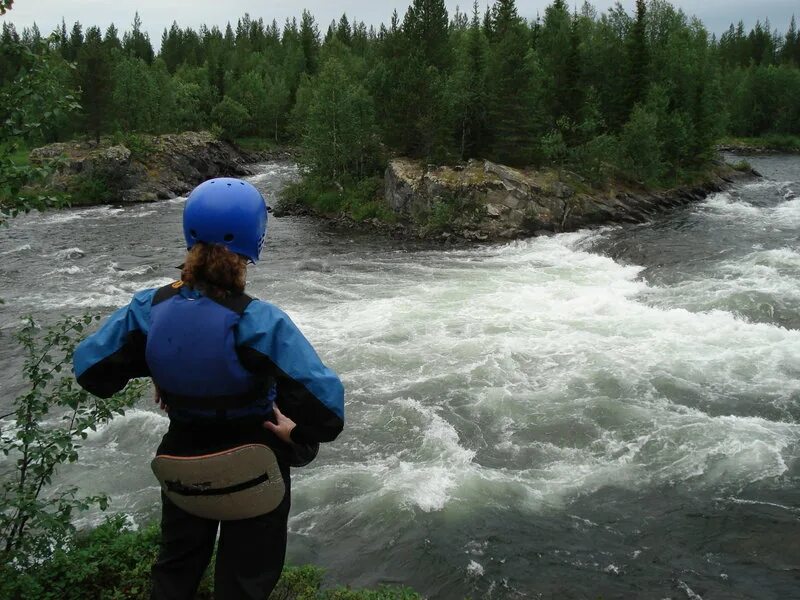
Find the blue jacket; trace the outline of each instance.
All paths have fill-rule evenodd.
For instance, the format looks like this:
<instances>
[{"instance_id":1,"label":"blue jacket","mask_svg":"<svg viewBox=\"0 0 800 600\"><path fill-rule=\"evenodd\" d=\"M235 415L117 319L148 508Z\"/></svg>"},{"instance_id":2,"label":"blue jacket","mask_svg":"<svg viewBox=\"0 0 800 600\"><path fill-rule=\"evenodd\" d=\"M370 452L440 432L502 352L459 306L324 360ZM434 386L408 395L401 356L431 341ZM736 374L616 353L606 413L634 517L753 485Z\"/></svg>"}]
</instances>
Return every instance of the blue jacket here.
<instances>
[{"instance_id":1,"label":"blue jacket","mask_svg":"<svg viewBox=\"0 0 800 600\"><path fill-rule=\"evenodd\" d=\"M344 389L337 375L323 364L310 344L287 315L272 304L241 295L219 303L178 282L163 288L143 290L135 294L129 305L118 310L107 319L98 331L81 342L74 352L74 368L78 383L88 391L100 397L108 397L121 390L132 377L152 377L161 391L164 402L170 406L170 419L202 419L207 416L233 420L247 416L266 417L272 414L272 402L277 402L283 412L298 424L292 432L292 440L301 445L334 440L342 430L344 422Z\"/></svg>"}]
</instances>

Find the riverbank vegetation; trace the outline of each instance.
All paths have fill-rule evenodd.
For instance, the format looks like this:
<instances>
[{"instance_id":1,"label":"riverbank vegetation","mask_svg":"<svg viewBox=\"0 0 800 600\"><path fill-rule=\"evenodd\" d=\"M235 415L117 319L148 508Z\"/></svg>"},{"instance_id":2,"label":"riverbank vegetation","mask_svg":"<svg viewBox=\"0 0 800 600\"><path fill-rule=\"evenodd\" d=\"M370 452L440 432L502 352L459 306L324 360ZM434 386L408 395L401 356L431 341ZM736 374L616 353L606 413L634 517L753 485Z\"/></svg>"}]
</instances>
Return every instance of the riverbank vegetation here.
<instances>
[{"instance_id":1,"label":"riverbank vegetation","mask_svg":"<svg viewBox=\"0 0 800 600\"><path fill-rule=\"evenodd\" d=\"M157 555L160 534L157 525L136 529L121 515L116 515L94 529L72 539L69 545L58 549L41 562L26 570L17 569L7 564L0 566L0 597L9 599L66 600L90 600L94 599L137 600L148 598L150 593L150 569ZM323 587L324 571L313 566L289 567L284 568L281 578L270 598L274 600L420 600L420 596L408 588L394 587L381 587L374 589L352 589L344 587ZM195 599L200 600L213 600L213 567L202 578Z\"/></svg>"},{"instance_id":2,"label":"riverbank vegetation","mask_svg":"<svg viewBox=\"0 0 800 600\"><path fill-rule=\"evenodd\" d=\"M595 181L624 178L655 185L676 183L707 165L721 136L800 135L800 37L794 19L783 35L761 21L748 33L740 22L717 39L699 22L662 0L638 1L630 14L620 4L601 14L587 2L577 11L562 0L555 0L536 21L521 18L513 0L498 0L485 11L447 13L443 0L414 0L404 15L392 14L387 23L374 28L346 14L322 31L309 11L283 25L245 15L234 24L181 28L176 22L163 33L157 53L137 17L129 31L65 23L48 39L35 27L18 32L6 22L0 40L0 83L6 90L24 65L15 49L20 45L47 55L52 91L65 97L76 89L83 107L79 120L62 115L41 129L42 142L125 131L157 133L214 127L224 138L266 138L277 144L293 143L302 149L301 160L315 176L340 185L379 174L389 156L401 154L438 163L453 163L479 157L510 165L565 166Z\"/></svg>"}]
</instances>

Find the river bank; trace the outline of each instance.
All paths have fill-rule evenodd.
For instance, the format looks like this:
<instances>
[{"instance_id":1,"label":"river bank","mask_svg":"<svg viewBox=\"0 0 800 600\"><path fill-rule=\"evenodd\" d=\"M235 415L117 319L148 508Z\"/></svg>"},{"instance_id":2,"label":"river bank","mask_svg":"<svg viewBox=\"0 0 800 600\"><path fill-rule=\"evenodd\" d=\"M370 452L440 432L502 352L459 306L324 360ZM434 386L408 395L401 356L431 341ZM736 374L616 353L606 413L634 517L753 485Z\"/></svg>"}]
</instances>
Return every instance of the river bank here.
<instances>
[{"instance_id":1,"label":"river bank","mask_svg":"<svg viewBox=\"0 0 800 600\"><path fill-rule=\"evenodd\" d=\"M591 184L578 174L562 169L517 169L485 160L472 160L462 165L440 166L400 157L391 159L382 178L373 178L345 187L305 180L288 187L277 204L275 216L304 215L324 219L337 229L374 231L393 238L432 240L449 243L505 241L544 234L574 231L588 226L647 221L663 211L703 199L739 181L759 176L745 162L732 166L721 160L714 162L703 175L690 182L668 189L654 189L637 182L619 181ZM203 131L158 136L132 135L118 139L108 138L98 145L88 142L55 143L32 151L29 158L34 162L61 160L61 166L49 185L70 195L74 206L103 204L152 202L182 196L205 179L222 176L245 176L253 174L253 163L278 160L295 161L296 153L290 148L246 140L245 149Z\"/></svg>"},{"instance_id":2,"label":"river bank","mask_svg":"<svg viewBox=\"0 0 800 600\"><path fill-rule=\"evenodd\" d=\"M48 183L51 188L69 194L73 206L81 206L118 203L154 202L186 194L198 184L209 178L224 176L242 177L252 174L251 163L291 158L291 153L281 148L269 150L245 150L208 132L203 131L160 135L132 134L115 138L104 138L99 145L91 141L77 141L52 144L30 151L31 162L40 164L47 161L59 161L58 171Z\"/></svg>"},{"instance_id":3,"label":"river bank","mask_svg":"<svg viewBox=\"0 0 800 600\"><path fill-rule=\"evenodd\" d=\"M350 188L336 187L306 180L287 188L276 210L277 215L311 215L326 219L336 228L373 230L392 237L436 240L447 243L508 241L537 235L576 231L585 227L621 223L643 223L668 210L702 200L739 182L760 176L745 161L732 165L720 160L714 162L704 174L687 183L669 188L652 188L636 182L611 181L595 186L576 173L553 169L517 169L484 160L473 160L458 166L438 166L404 158L391 159L382 179L368 180Z\"/></svg>"},{"instance_id":4,"label":"river bank","mask_svg":"<svg viewBox=\"0 0 800 600\"><path fill-rule=\"evenodd\" d=\"M92 530L78 535L69 546L59 549L46 561L22 572L7 564L0 565L0 598L36 598L40 600L86 600L108 598L119 600L142 600L150 597L150 569L158 554L160 533L158 525L154 524L138 530L131 528L124 516L118 515ZM283 600L422 600L420 596L408 588L382 586L371 589L353 589L325 581L325 570L314 566L286 566L279 581L269 598ZM212 568L205 573L195 596L195 600L213 600L214 573Z\"/></svg>"},{"instance_id":5,"label":"river bank","mask_svg":"<svg viewBox=\"0 0 800 600\"><path fill-rule=\"evenodd\" d=\"M800 136L785 134L769 134L758 137L732 137L724 138L717 146L717 151L748 155L755 155L796 154L800 154Z\"/></svg>"}]
</instances>

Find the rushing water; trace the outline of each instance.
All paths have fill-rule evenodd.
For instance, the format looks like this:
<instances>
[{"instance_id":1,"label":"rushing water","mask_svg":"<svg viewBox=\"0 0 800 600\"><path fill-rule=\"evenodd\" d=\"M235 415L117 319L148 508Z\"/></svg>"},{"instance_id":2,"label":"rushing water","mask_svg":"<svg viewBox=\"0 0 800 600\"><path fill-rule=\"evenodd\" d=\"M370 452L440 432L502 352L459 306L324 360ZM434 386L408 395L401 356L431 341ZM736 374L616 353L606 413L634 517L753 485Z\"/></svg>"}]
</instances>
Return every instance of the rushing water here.
<instances>
[{"instance_id":1,"label":"rushing water","mask_svg":"<svg viewBox=\"0 0 800 600\"><path fill-rule=\"evenodd\" d=\"M289 561L326 566L330 581L357 585L408 583L431 598L800 598L800 261L800 161L795 156L752 159L767 179L739 186L649 224L565 234L494 246L449 250L329 231L314 221L292 218L272 219L263 262L250 272L249 291L286 309L346 384L347 427L310 467L295 471ZM134 290L168 283L181 259L181 198L154 205L94 208L23 216L0 233L0 298L2 406L19 390L17 351L9 341L21 315L31 312L52 320L63 313L106 312L126 302ZM146 398L139 406L90 437L79 464L62 472L60 483L111 492L113 509L130 512L138 523L156 517L159 496L147 463L167 423ZM271 196L296 173L290 164L267 164L253 182Z\"/></svg>"}]
</instances>

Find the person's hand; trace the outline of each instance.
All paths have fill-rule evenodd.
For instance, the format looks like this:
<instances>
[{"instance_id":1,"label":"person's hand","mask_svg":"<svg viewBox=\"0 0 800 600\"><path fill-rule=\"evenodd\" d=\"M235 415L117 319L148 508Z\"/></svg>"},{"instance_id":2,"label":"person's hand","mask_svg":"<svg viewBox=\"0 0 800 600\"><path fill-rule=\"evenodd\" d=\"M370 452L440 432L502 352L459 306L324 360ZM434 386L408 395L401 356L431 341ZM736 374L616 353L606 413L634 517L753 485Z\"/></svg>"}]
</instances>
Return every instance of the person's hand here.
<instances>
[{"instance_id":1,"label":"person's hand","mask_svg":"<svg viewBox=\"0 0 800 600\"><path fill-rule=\"evenodd\" d=\"M288 444L292 444L291 435L292 430L295 428L296 424L293 420L283 414L275 403L273 408L277 424L270 421L265 421L263 424L264 427L276 435L281 440Z\"/></svg>"},{"instance_id":2,"label":"person's hand","mask_svg":"<svg viewBox=\"0 0 800 600\"><path fill-rule=\"evenodd\" d=\"M155 385L154 392L154 400L157 405L159 405L160 409L166 412L169 408L162 400L159 388Z\"/></svg>"}]
</instances>

